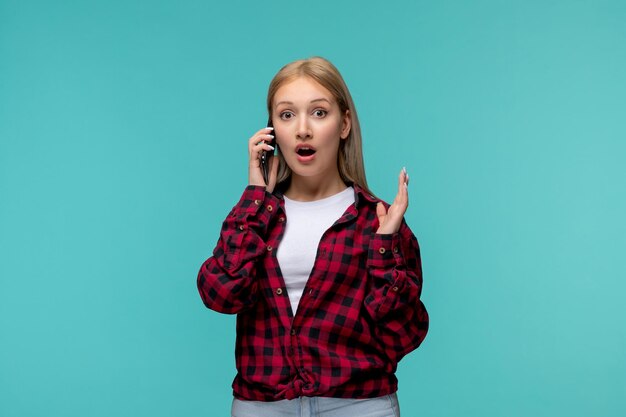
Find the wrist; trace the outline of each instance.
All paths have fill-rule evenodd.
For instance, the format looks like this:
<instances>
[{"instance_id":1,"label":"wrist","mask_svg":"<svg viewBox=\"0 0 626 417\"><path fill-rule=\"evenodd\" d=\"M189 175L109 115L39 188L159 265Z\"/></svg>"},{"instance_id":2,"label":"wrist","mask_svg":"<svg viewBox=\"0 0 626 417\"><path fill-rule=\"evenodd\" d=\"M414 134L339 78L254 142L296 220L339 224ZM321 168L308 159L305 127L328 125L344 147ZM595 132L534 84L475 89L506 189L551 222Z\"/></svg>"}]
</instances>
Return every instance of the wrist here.
<instances>
[{"instance_id":1,"label":"wrist","mask_svg":"<svg viewBox=\"0 0 626 417\"><path fill-rule=\"evenodd\" d=\"M387 235L392 235L398 232L399 230L399 226L395 227L390 227L386 225L382 225L384 226L381 226L377 229L376 234Z\"/></svg>"}]
</instances>

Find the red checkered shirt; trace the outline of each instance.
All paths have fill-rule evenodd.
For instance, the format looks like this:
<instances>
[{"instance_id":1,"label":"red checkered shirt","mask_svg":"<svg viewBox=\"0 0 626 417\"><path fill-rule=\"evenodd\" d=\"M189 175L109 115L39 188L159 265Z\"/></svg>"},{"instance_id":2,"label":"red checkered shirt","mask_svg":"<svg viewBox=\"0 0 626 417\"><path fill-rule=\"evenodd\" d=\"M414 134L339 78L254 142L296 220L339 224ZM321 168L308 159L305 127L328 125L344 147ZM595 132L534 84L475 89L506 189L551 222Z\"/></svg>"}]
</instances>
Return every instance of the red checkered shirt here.
<instances>
[{"instance_id":1,"label":"red checkered shirt","mask_svg":"<svg viewBox=\"0 0 626 417\"><path fill-rule=\"evenodd\" d=\"M249 185L224 222L219 239L212 256L203 263L198 275L197 284L203 302L209 308L222 313L237 314L236 364L238 372L233 383L234 397L245 400L270 401L307 396L354 398L370 398L390 394L397 390L396 367L402 357L419 346L428 331L428 315L421 300L422 276L418 242L404 220L398 233L389 235L377 234L376 199L354 184L356 200L321 238L313 268L294 317L276 255L287 220L281 193L267 193L263 187Z\"/></svg>"}]
</instances>

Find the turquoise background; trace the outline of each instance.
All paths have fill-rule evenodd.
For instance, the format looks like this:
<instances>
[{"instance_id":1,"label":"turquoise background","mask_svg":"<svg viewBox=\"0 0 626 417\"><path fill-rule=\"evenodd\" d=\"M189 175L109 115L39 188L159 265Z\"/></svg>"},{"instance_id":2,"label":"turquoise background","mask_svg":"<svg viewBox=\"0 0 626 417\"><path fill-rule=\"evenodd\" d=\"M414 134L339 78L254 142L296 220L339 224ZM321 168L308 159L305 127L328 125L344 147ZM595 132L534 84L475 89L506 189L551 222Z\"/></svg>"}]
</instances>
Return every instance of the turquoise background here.
<instances>
[{"instance_id":1,"label":"turquoise background","mask_svg":"<svg viewBox=\"0 0 626 417\"><path fill-rule=\"evenodd\" d=\"M330 1L302 2L116 1L0 1L0 416L228 416L234 367L234 318L205 310L196 289L196 273L216 242L220 225L246 184L247 138L265 123L264 101L269 80L285 62L318 54L336 63L350 87L362 121L367 172L371 188L384 199L393 199L397 171L405 165L411 176L408 221L422 245L425 303L431 315L431 330L423 345L399 364L402 416L626 416L626 269L623 258L626 247L626 125L626 1L404 1L398 2Z\"/></svg>"}]
</instances>

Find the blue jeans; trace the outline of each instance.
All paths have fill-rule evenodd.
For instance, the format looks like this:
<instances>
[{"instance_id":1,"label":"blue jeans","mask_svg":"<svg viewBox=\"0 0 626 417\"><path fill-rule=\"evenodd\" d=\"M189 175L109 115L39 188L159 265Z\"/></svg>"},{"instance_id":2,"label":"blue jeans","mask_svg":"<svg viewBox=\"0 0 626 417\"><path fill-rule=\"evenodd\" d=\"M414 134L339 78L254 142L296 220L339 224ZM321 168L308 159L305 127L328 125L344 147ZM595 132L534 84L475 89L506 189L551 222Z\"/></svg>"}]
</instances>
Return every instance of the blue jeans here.
<instances>
[{"instance_id":1,"label":"blue jeans","mask_svg":"<svg viewBox=\"0 0 626 417\"><path fill-rule=\"evenodd\" d=\"M282 400L274 402L270 402L233 400L231 417L360 417L399 417L400 413L397 396L395 392L394 394L368 399L354 399L319 397L301 397L291 400Z\"/></svg>"}]
</instances>

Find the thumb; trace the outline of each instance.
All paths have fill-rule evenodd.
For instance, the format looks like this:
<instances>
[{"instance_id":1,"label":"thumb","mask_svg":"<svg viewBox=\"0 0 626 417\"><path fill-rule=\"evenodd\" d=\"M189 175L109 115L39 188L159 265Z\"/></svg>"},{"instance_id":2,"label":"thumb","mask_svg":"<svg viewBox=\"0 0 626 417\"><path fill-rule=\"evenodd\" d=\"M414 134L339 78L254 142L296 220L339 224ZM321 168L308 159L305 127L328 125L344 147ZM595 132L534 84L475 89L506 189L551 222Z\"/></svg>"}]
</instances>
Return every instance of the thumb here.
<instances>
[{"instance_id":1,"label":"thumb","mask_svg":"<svg viewBox=\"0 0 626 417\"><path fill-rule=\"evenodd\" d=\"M380 221L380 218L386 216L387 212L382 202L378 202L376 209L376 212L377 216L379 219Z\"/></svg>"}]
</instances>

